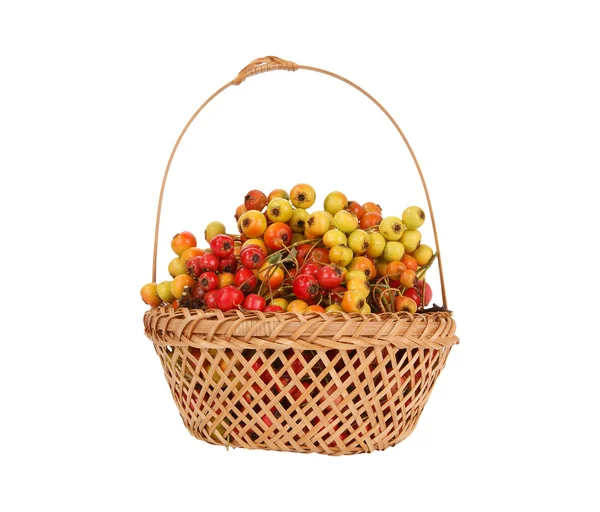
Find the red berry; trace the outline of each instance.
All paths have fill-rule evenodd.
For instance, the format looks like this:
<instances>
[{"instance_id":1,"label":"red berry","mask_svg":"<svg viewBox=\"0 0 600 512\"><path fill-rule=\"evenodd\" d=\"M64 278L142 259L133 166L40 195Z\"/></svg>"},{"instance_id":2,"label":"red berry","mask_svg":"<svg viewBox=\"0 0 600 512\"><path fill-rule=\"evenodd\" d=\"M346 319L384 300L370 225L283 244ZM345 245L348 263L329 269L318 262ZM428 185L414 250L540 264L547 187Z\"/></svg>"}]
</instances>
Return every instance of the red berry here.
<instances>
[{"instance_id":1,"label":"red berry","mask_svg":"<svg viewBox=\"0 0 600 512\"><path fill-rule=\"evenodd\" d=\"M216 289L219 283L219 279L218 275L214 272L203 272L198 278L198 284L197 288L204 290L205 292Z\"/></svg>"},{"instance_id":2,"label":"red berry","mask_svg":"<svg viewBox=\"0 0 600 512\"><path fill-rule=\"evenodd\" d=\"M347 288L343 286L338 286L329 291L329 298L331 303L336 303L341 304L344 293L347 291Z\"/></svg>"},{"instance_id":3,"label":"red berry","mask_svg":"<svg viewBox=\"0 0 600 512\"><path fill-rule=\"evenodd\" d=\"M416 288L420 297L424 298L424 305L427 306L430 302L432 298L433 293L431 288L429 284L421 279L418 279Z\"/></svg>"},{"instance_id":4,"label":"red berry","mask_svg":"<svg viewBox=\"0 0 600 512\"><path fill-rule=\"evenodd\" d=\"M218 308L216 300L220 290L218 289L214 289L205 293L204 298L205 305L206 309L216 309Z\"/></svg>"},{"instance_id":5,"label":"red berry","mask_svg":"<svg viewBox=\"0 0 600 512\"><path fill-rule=\"evenodd\" d=\"M250 269L257 269L261 267L264 262L265 256L259 246L255 245L250 245L243 249L240 254L240 260L243 266Z\"/></svg>"},{"instance_id":6,"label":"red berry","mask_svg":"<svg viewBox=\"0 0 600 512\"><path fill-rule=\"evenodd\" d=\"M418 309L421 305L421 299L420 294L418 290L414 288L409 288L405 290L405 292L401 295L403 295L410 298L416 303Z\"/></svg>"},{"instance_id":7,"label":"red berry","mask_svg":"<svg viewBox=\"0 0 600 512\"><path fill-rule=\"evenodd\" d=\"M203 256L197 256L187 261L186 266L188 274L192 275L197 277L203 272L201 263L202 261L200 258Z\"/></svg>"},{"instance_id":8,"label":"red berry","mask_svg":"<svg viewBox=\"0 0 600 512\"><path fill-rule=\"evenodd\" d=\"M293 293L298 299L305 300L310 300L316 298L320 292L319 282L315 276L308 274L301 274L296 276L293 282Z\"/></svg>"},{"instance_id":9,"label":"red berry","mask_svg":"<svg viewBox=\"0 0 600 512\"><path fill-rule=\"evenodd\" d=\"M254 271L250 269L244 267L235 272L235 285L245 294L247 294L254 290L257 284L257 279Z\"/></svg>"},{"instance_id":10,"label":"red berry","mask_svg":"<svg viewBox=\"0 0 600 512\"><path fill-rule=\"evenodd\" d=\"M248 294L245 298L242 304L243 307L249 310L255 310L260 311L264 310L266 303L265 298L257 294Z\"/></svg>"},{"instance_id":11,"label":"red berry","mask_svg":"<svg viewBox=\"0 0 600 512\"><path fill-rule=\"evenodd\" d=\"M296 258L300 266L304 264L307 253L312 249L313 249L314 245L312 244L306 243L300 245L296 247Z\"/></svg>"},{"instance_id":12,"label":"red berry","mask_svg":"<svg viewBox=\"0 0 600 512\"><path fill-rule=\"evenodd\" d=\"M313 262L309 262L300 268L299 273L302 274L307 274L316 277L318 276L318 273L321 267L322 266L317 263Z\"/></svg>"},{"instance_id":13,"label":"red berry","mask_svg":"<svg viewBox=\"0 0 600 512\"><path fill-rule=\"evenodd\" d=\"M220 259L219 264L219 272L224 273L234 273L237 269L238 264L235 255L231 254Z\"/></svg>"},{"instance_id":14,"label":"red berry","mask_svg":"<svg viewBox=\"0 0 600 512\"><path fill-rule=\"evenodd\" d=\"M267 197L262 191L258 190L250 190L244 198L244 204L247 210L255 210L262 211L267 203Z\"/></svg>"},{"instance_id":15,"label":"red berry","mask_svg":"<svg viewBox=\"0 0 600 512\"><path fill-rule=\"evenodd\" d=\"M330 263L329 256L329 249L322 247L317 247L310 252L307 257L307 260L324 264Z\"/></svg>"},{"instance_id":16,"label":"red berry","mask_svg":"<svg viewBox=\"0 0 600 512\"><path fill-rule=\"evenodd\" d=\"M197 277L204 272L210 271L215 273L218 269L219 265L219 258L215 255L210 253L206 253L206 254L192 258L186 264L188 270L193 276Z\"/></svg>"},{"instance_id":17,"label":"red berry","mask_svg":"<svg viewBox=\"0 0 600 512\"><path fill-rule=\"evenodd\" d=\"M205 294L206 294L206 290L202 289L200 286L196 286L192 288L190 293L192 298L197 299L204 300Z\"/></svg>"},{"instance_id":18,"label":"red berry","mask_svg":"<svg viewBox=\"0 0 600 512\"><path fill-rule=\"evenodd\" d=\"M345 209L355 214L356 217L360 220L362 216L363 216L365 212L363 208L358 202L352 200L351 199Z\"/></svg>"},{"instance_id":19,"label":"red berry","mask_svg":"<svg viewBox=\"0 0 600 512\"><path fill-rule=\"evenodd\" d=\"M217 307L223 311L227 311L232 309L236 309L238 305L242 304L244 297L243 292L236 287L232 285L228 285L220 289L218 294L216 298Z\"/></svg>"},{"instance_id":20,"label":"red berry","mask_svg":"<svg viewBox=\"0 0 600 512\"><path fill-rule=\"evenodd\" d=\"M282 307L278 305L272 304L267 306L262 310L265 312L282 312L284 311Z\"/></svg>"},{"instance_id":21,"label":"red berry","mask_svg":"<svg viewBox=\"0 0 600 512\"><path fill-rule=\"evenodd\" d=\"M330 290L335 288L341 285L343 279L343 275L342 271L339 267L327 265L320 268L317 274L318 280L321 287Z\"/></svg>"},{"instance_id":22,"label":"red berry","mask_svg":"<svg viewBox=\"0 0 600 512\"><path fill-rule=\"evenodd\" d=\"M218 234L211 239L209 243L213 254L220 258L223 258L232 254L234 250L234 242L232 237L228 235L224 234Z\"/></svg>"}]
</instances>

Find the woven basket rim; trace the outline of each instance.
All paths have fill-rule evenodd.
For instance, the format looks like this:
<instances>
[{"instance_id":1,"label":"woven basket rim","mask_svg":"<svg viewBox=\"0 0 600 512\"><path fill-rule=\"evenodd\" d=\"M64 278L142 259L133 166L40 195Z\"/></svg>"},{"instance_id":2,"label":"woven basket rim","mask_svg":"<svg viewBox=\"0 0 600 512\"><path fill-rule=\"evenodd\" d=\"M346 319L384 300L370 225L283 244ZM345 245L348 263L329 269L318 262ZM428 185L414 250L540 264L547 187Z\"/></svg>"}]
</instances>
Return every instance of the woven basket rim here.
<instances>
[{"instance_id":1,"label":"woven basket rim","mask_svg":"<svg viewBox=\"0 0 600 512\"><path fill-rule=\"evenodd\" d=\"M164 306L148 310L144 315L145 333L156 345L186 345L202 348L300 348L308 350L340 349L347 350L360 347L377 346L392 344L399 347L412 348L439 348L451 346L459 342L455 334L455 324L451 311L436 311L411 314L407 312L391 313L371 313L366 315L358 313L344 313L332 314L313 312L308 314L287 312L281 313L276 312L203 310Z\"/></svg>"}]
</instances>

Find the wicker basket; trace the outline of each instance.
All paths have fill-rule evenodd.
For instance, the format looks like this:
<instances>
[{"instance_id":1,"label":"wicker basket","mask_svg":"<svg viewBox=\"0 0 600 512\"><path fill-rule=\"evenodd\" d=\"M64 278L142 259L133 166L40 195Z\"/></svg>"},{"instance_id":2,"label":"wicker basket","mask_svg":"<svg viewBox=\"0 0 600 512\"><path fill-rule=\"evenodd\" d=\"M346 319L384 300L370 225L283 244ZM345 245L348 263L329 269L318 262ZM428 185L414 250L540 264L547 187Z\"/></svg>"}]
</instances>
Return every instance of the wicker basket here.
<instances>
[{"instance_id":1,"label":"wicker basket","mask_svg":"<svg viewBox=\"0 0 600 512\"><path fill-rule=\"evenodd\" d=\"M167 165L160 193L156 223L152 281L156 282L156 264L161 206L166 181L173 158L183 136L192 122L209 102L230 86L239 85L249 76L272 70L307 70L325 74L345 82L366 95L385 113L402 137L412 156L422 181L428 203L438 257L443 304L443 311L418 313L352 314L231 312L193 310L168 307L153 308L144 314L145 333L153 342L184 424L194 437L217 445L306 453L311 452L336 455L370 452L396 445L413 431L437 378L444 366L452 346L457 343L454 320L446 307L446 297L435 222L425 181L415 156L399 126L381 104L357 85L334 73L272 57L266 57L254 61L208 99L193 115L178 138Z\"/></svg>"}]
</instances>

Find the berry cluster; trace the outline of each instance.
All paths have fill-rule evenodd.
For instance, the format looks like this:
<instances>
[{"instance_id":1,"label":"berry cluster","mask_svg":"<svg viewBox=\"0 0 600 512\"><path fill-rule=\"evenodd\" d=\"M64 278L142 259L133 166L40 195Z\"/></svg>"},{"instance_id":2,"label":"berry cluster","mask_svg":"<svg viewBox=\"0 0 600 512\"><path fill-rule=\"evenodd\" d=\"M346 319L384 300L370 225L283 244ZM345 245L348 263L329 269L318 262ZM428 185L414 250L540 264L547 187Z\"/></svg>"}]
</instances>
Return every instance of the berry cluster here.
<instances>
[{"instance_id":1,"label":"berry cluster","mask_svg":"<svg viewBox=\"0 0 600 512\"><path fill-rule=\"evenodd\" d=\"M167 267L173 280L145 284L141 291L142 299L150 306L171 305L175 307L228 310L235 309L267 311L372 313L406 311L415 313L431 302L432 291L424 276L436 256L430 246L421 243L420 227L424 224L426 216L422 208L415 206L406 207L401 216L383 216L381 207L373 202L359 203L348 199L342 192L334 191L325 196L322 210L308 212L315 202L316 192L309 184L298 184L288 192L282 189L273 190L268 196L258 190L250 190L234 213L239 234L227 234L225 225L217 220L207 226L204 235L209 248L198 248L196 236L186 231L176 234L171 241L171 247L177 255Z\"/></svg>"}]
</instances>

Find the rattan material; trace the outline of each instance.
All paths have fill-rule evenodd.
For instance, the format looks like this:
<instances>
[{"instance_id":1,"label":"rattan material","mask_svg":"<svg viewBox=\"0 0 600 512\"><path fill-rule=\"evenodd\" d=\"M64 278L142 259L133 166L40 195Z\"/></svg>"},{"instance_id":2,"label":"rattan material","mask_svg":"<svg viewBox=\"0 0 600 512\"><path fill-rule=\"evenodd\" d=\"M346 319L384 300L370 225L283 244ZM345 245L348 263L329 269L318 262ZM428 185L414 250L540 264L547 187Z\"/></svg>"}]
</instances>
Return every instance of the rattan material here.
<instances>
[{"instance_id":1,"label":"rattan material","mask_svg":"<svg viewBox=\"0 0 600 512\"><path fill-rule=\"evenodd\" d=\"M296 63L272 56L266 56L268 57L259 58L254 60L247 66L240 71L237 76L232 82L232 85L239 85L246 80L247 77L266 72L276 70L296 71L299 67Z\"/></svg>"},{"instance_id":2,"label":"rattan material","mask_svg":"<svg viewBox=\"0 0 600 512\"><path fill-rule=\"evenodd\" d=\"M213 444L245 448L339 455L372 452L396 445L413 431L439 374L444 367L452 346L457 343L454 321L449 311L411 314L311 314L189 310L185 308L159 307L147 311L144 316L145 333L153 342L177 407L186 427L193 436ZM422 182L428 204L437 252L443 304L446 308L446 295L437 232L431 203L423 175L412 149L399 126L383 106L359 86L334 73L273 57L265 57L252 62L232 80L209 97L192 116L178 137L167 164L160 192L155 229L152 281L156 282L156 266L161 207L167 176L180 141L193 121L208 103L230 86L239 85L249 76L274 70L295 71L301 69L323 73L347 83L369 97L393 123L410 152Z\"/></svg>"},{"instance_id":3,"label":"rattan material","mask_svg":"<svg viewBox=\"0 0 600 512\"><path fill-rule=\"evenodd\" d=\"M444 366L452 345L458 342L451 313L361 315L355 314L314 314L204 311L163 307L148 311L144 318L146 335L153 340L173 396L185 425L192 435L209 443L238 447L336 455L350 454L383 450L405 439L415 427L435 382Z\"/></svg>"},{"instance_id":4,"label":"rattan material","mask_svg":"<svg viewBox=\"0 0 600 512\"><path fill-rule=\"evenodd\" d=\"M146 333L155 343L164 346L177 346L188 345L200 348L227 348L239 350L257 348L283 349L291 347L304 350L326 350L330 349L347 350L358 348L380 347L390 344L400 348L423 348L440 349L449 347L456 343L455 324L449 312L438 312L412 315L406 312L362 315L342 313L331 314L323 313L265 313L257 311L237 311L223 312L219 310L191 310L183 308L162 307L148 311L144 318Z\"/></svg>"}]
</instances>

